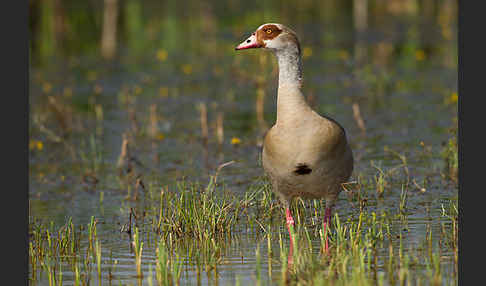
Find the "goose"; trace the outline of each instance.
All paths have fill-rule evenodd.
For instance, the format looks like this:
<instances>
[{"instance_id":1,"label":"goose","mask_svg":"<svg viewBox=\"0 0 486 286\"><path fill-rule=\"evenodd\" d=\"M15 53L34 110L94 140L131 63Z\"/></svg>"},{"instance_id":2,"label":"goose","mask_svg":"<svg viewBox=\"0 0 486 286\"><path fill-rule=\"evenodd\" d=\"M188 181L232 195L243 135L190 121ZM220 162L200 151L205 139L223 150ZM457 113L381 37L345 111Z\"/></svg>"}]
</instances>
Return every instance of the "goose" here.
<instances>
[{"instance_id":1,"label":"goose","mask_svg":"<svg viewBox=\"0 0 486 286\"><path fill-rule=\"evenodd\" d=\"M328 251L327 225L329 225L333 208L344 183L350 178L353 170L353 154L348 142L344 128L332 118L318 114L308 104L302 92L303 73L302 68L301 50L298 38L295 32L289 28L279 23L268 23L260 26L247 39L237 46L235 50L259 48L271 51L277 58L279 71L278 76L277 107L276 122L267 132L264 138L262 154L262 162L263 168L271 183L273 191L281 201L286 213L286 223L290 238L289 258L289 265L292 261L293 239L291 229L295 224L289 207L293 198L298 197L305 199L319 199L324 198L326 202L323 221L323 233L325 237L324 253Z\"/></svg>"}]
</instances>

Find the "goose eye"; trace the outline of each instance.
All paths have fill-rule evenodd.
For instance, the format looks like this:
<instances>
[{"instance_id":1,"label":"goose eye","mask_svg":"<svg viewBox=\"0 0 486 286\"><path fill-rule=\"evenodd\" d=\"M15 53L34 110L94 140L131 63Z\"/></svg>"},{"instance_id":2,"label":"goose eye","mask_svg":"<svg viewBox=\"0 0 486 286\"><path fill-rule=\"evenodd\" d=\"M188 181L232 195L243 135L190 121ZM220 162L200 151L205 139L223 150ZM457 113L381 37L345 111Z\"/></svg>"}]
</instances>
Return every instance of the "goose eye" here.
<instances>
[{"instance_id":1,"label":"goose eye","mask_svg":"<svg viewBox=\"0 0 486 286\"><path fill-rule=\"evenodd\" d=\"M267 34L271 34L272 32L272 30L271 29L267 29L266 32Z\"/></svg>"}]
</instances>

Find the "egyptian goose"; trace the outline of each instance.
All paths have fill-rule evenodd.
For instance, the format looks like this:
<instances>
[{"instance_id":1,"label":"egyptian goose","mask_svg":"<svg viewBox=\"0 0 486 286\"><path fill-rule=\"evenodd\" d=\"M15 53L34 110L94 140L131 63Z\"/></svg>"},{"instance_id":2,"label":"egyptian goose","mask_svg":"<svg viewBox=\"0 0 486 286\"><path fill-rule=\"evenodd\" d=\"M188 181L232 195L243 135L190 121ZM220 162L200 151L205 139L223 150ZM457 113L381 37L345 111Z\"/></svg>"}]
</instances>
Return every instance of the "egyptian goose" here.
<instances>
[{"instance_id":1,"label":"egyptian goose","mask_svg":"<svg viewBox=\"0 0 486 286\"><path fill-rule=\"evenodd\" d=\"M289 207L291 201L294 197L326 199L326 207L324 216L323 229L326 238L324 251L328 250L328 242L326 232L326 227L330 222L332 209L342 188L342 184L348 181L353 169L353 158L352 151L347 141L345 130L333 119L321 116L311 109L304 97L302 91L302 70L301 49L296 33L284 25L275 23L270 23L262 25L247 39L234 49L239 50L254 48L263 48L271 51L277 56L279 71L277 105L277 117L275 125L265 134L262 156L263 167L271 182L273 190L278 196L286 210L286 220L290 238L289 262L291 263L293 240L290 227L293 227L294 223Z\"/></svg>"}]
</instances>

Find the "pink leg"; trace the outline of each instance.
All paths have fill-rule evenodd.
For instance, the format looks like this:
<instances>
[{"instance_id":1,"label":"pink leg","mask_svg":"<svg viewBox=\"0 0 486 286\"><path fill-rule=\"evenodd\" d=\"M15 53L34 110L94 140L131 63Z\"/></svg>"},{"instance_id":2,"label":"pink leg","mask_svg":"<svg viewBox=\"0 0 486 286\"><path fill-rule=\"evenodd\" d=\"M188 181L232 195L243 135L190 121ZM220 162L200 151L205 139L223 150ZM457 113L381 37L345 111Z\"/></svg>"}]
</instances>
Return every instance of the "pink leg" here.
<instances>
[{"instance_id":1,"label":"pink leg","mask_svg":"<svg viewBox=\"0 0 486 286\"><path fill-rule=\"evenodd\" d=\"M286 222L289 233L290 239L290 248L288 258L288 266L291 266L293 263L293 239L291 231L290 226L294 226L294 220L292 216L289 208L286 208Z\"/></svg>"},{"instance_id":2,"label":"pink leg","mask_svg":"<svg viewBox=\"0 0 486 286\"><path fill-rule=\"evenodd\" d=\"M324 220L323 225L323 232L325 236L325 247L324 252L327 252L328 250L328 244L327 229L327 225L331 224L330 223L330 221L332 210L332 208L330 207L326 207L325 212Z\"/></svg>"}]
</instances>

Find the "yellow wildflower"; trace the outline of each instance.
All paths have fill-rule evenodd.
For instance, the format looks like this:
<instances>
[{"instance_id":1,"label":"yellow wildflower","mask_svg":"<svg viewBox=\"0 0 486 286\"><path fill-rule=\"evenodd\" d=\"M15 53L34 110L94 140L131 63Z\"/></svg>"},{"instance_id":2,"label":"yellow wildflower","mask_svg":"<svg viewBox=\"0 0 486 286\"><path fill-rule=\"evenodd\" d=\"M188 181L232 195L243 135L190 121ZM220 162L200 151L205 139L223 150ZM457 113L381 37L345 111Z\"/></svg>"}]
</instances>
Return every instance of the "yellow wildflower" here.
<instances>
[{"instance_id":1,"label":"yellow wildflower","mask_svg":"<svg viewBox=\"0 0 486 286\"><path fill-rule=\"evenodd\" d=\"M311 56L312 56L312 54L313 52L311 47L305 47L303 50L303 58L307 58Z\"/></svg>"},{"instance_id":2,"label":"yellow wildflower","mask_svg":"<svg viewBox=\"0 0 486 286\"><path fill-rule=\"evenodd\" d=\"M34 140L30 140L29 143L29 149L31 150L36 149L40 151L43 149L43 143L42 141Z\"/></svg>"},{"instance_id":3,"label":"yellow wildflower","mask_svg":"<svg viewBox=\"0 0 486 286\"><path fill-rule=\"evenodd\" d=\"M169 89L166 87L160 87L159 90L159 95L162 97L167 97L169 93Z\"/></svg>"},{"instance_id":4,"label":"yellow wildflower","mask_svg":"<svg viewBox=\"0 0 486 286\"><path fill-rule=\"evenodd\" d=\"M233 137L231 140L231 144L233 145L237 145L241 143L241 139L237 138L238 137Z\"/></svg>"},{"instance_id":5,"label":"yellow wildflower","mask_svg":"<svg viewBox=\"0 0 486 286\"><path fill-rule=\"evenodd\" d=\"M156 58L160 61L162 62L166 60L168 56L168 52L163 49L159 49L156 54Z\"/></svg>"},{"instance_id":6,"label":"yellow wildflower","mask_svg":"<svg viewBox=\"0 0 486 286\"><path fill-rule=\"evenodd\" d=\"M192 72L192 66L190 64L186 64L182 66L182 71L185 73L183 74L190 75Z\"/></svg>"},{"instance_id":7,"label":"yellow wildflower","mask_svg":"<svg viewBox=\"0 0 486 286\"><path fill-rule=\"evenodd\" d=\"M417 50L415 53L415 57L417 61L421 61L425 59L426 56L424 51L422 50Z\"/></svg>"},{"instance_id":8,"label":"yellow wildflower","mask_svg":"<svg viewBox=\"0 0 486 286\"><path fill-rule=\"evenodd\" d=\"M163 140L165 137L163 133L161 132L160 132L156 135L156 139L159 140Z\"/></svg>"},{"instance_id":9,"label":"yellow wildflower","mask_svg":"<svg viewBox=\"0 0 486 286\"><path fill-rule=\"evenodd\" d=\"M453 92L451 95L446 97L444 101L445 104L454 104L458 102L458 94L457 92Z\"/></svg>"},{"instance_id":10,"label":"yellow wildflower","mask_svg":"<svg viewBox=\"0 0 486 286\"><path fill-rule=\"evenodd\" d=\"M450 97L450 101L453 103L457 103L458 101L458 94L457 92L453 92Z\"/></svg>"},{"instance_id":11,"label":"yellow wildflower","mask_svg":"<svg viewBox=\"0 0 486 286\"><path fill-rule=\"evenodd\" d=\"M41 141L37 141L36 144L37 149L40 151L43 149L43 143Z\"/></svg>"},{"instance_id":12,"label":"yellow wildflower","mask_svg":"<svg viewBox=\"0 0 486 286\"><path fill-rule=\"evenodd\" d=\"M346 61L344 60L348 60L350 56L348 52L345 50L340 50L338 53L338 55L340 59Z\"/></svg>"}]
</instances>

